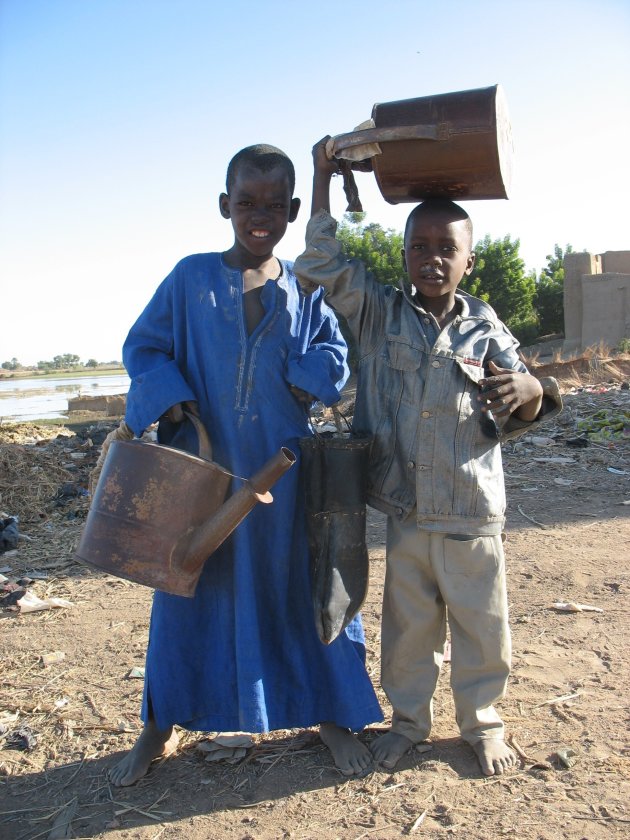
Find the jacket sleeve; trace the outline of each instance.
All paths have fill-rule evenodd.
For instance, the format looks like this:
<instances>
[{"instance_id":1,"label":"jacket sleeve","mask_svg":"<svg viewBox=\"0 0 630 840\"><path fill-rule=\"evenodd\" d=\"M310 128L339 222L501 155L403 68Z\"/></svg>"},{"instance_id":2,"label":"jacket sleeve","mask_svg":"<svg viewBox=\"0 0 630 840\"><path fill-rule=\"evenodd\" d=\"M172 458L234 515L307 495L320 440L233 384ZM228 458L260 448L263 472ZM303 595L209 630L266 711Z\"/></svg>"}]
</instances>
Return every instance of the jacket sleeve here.
<instances>
[{"instance_id":1,"label":"jacket sleeve","mask_svg":"<svg viewBox=\"0 0 630 840\"><path fill-rule=\"evenodd\" d=\"M360 354L364 355L376 346L383 329L383 311L382 304L387 289L375 280L360 260L346 258L342 251L341 245L335 237L338 222L326 211L320 210L310 220L307 226L305 251L295 260L294 269L304 294L311 294L321 285L324 289L326 302L339 314L344 317L352 334L359 345Z\"/></svg>"},{"instance_id":2,"label":"jacket sleeve","mask_svg":"<svg viewBox=\"0 0 630 840\"><path fill-rule=\"evenodd\" d=\"M550 419L555 416L561 411L563 406L558 384L554 377L544 377L539 380L543 389L543 400L541 410L534 421L524 421L512 414L505 420L495 419L499 433L499 437L502 442L516 438L528 432L535 431L541 423ZM485 362L493 361L497 366L514 370L523 373L530 373L517 352L518 342L504 325L500 323L500 331L498 337L491 342Z\"/></svg>"},{"instance_id":3,"label":"jacket sleeve","mask_svg":"<svg viewBox=\"0 0 630 840\"><path fill-rule=\"evenodd\" d=\"M174 286L177 275L177 266L158 288L150 301L131 329L123 346L123 361L131 380L127 400L125 420L137 437L174 404L187 400L196 400L195 395L184 378L174 358L174 308L173 304Z\"/></svg>"},{"instance_id":4,"label":"jacket sleeve","mask_svg":"<svg viewBox=\"0 0 630 840\"><path fill-rule=\"evenodd\" d=\"M311 394L328 406L339 401L341 390L349 375L347 360L348 350L334 313L325 302L322 291L317 291L307 299L302 298L304 309L302 317L302 334L300 338L301 349L290 350L286 364L286 380L291 384Z\"/></svg>"}]
</instances>

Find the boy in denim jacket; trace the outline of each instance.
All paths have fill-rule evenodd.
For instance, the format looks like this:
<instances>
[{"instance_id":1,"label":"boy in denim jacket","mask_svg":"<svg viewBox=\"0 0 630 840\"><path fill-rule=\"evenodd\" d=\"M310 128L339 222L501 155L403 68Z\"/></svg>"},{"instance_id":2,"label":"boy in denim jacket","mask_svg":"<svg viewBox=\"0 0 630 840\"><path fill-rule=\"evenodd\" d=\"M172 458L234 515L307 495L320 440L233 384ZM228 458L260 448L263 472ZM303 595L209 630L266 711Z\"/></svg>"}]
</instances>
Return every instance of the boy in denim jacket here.
<instances>
[{"instance_id":1,"label":"boy in denim jacket","mask_svg":"<svg viewBox=\"0 0 630 840\"><path fill-rule=\"evenodd\" d=\"M502 541L506 500L499 442L518 436L562 408L555 380L538 380L527 372L517 353L517 342L487 303L457 290L461 280L473 271L472 224L464 209L445 199L430 199L415 207L405 228L403 258L408 280L398 289L377 283L359 260L346 260L335 237L336 223L329 213L329 185L338 165L326 157L324 137L313 149L315 167L312 212L306 235L306 249L294 265L301 286L307 294L320 285L326 289L326 301L346 319L359 348L355 429L374 435L367 497L372 506L388 514L386 575L382 622L382 684L393 708L392 728L371 747L376 761L390 770L413 745L429 737L432 721L432 701L444 653L447 608L452 642L451 684L461 736L473 747L485 775L500 774L516 765L515 755L505 742L504 726L493 705L504 696L511 663L511 650Z\"/></svg>"}]
</instances>

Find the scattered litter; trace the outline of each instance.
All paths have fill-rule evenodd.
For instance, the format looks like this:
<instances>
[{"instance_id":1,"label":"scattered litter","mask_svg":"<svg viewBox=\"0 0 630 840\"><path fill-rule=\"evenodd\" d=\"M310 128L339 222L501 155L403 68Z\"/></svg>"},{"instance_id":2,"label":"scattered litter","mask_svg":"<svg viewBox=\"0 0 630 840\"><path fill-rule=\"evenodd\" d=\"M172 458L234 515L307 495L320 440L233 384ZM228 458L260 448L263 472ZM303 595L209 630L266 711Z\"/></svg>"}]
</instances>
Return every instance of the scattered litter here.
<instances>
[{"instance_id":1,"label":"scattered litter","mask_svg":"<svg viewBox=\"0 0 630 840\"><path fill-rule=\"evenodd\" d=\"M0 519L0 553L4 553L13 550L17 548L19 536L18 527L18 519L15 515Z\"/></svg>"},{"instance_id":2,"label":"scattered litter","mask_svg":"<svg viewBox=\"0 0 630 840\"><path fill-rule=\"evenodd\" d=\"M219 748L206 754L205 759L206 762L216 762L225 760L229 763L236 763L246 756L247 752L246 748L227 748Z\"/></svg>"},{"instance_id":3,"label":"scattered litter","mask_svg":"<svg viewBox=\"0 0 630 840\"><path fill-rule=\"evenodd\" d=\"M608 467L607 470L609 472L616 475L628 475L627 471L618 469L613 467Z\"/></svg>"},{"instance_id":4,"label":"scattered litter","mask_svg":"<svg viewBox=\"0 0 630 840\"><path fill-rule=\"evenodd\" d=\"M553 698L542 702L533 707L537 708L548 705L553 705L575 699L580 696L580 691L572 693Z\"/></svg>"},{"instance_id":5,"label":"scattered litter","mask_svg":"<svg viewBox=\"0 0 630 840\"><path fill-rule=\"evenodd\" d=\"M14 723L18 720L19 716L19 712L11 712L7 710L2 710L0 713L0 726L9 724Z\"/></svg>"},{"instance_id":6,"label":"scattered litter","mask_svg":"<svg viewBox=\"0 0 630 840\"><path fill-rule=\"evenodd\" d=\"M605 443L626 439L630 436L630 410L617 410L604 408L595 412L590 418L579 420L576 425L577 431L586 432L592 440Z\"/></svg>"},{"instance_id":7,"label":"scattered litter","mask_svg":"<svg viewBox=\"0 0 630 840\"><path fill-rule=\"evenodd\" d=\"M551 757L553 759L557 759L560 764L566 768L570 768L576 764L578 754L575 750L569 747L564 747L557 750Z\"/></svg>"},{"instance_id":8,"label":"scattered litter","mask_svg":"<svg viewBox=\"0 0 630 840\"><path fill-rule=\"evenodd\" d=\"M589 444L589 440L585 437L578 437L574 438L570 438L565 440L565 444L570 447L575 448L586 448Z\"/></svg>"},{"instance_id":9,"label":"scattered litter","mask_svg":"<svg viewBox=\"0 0 630 840\"><path fill-rule=\"evenodd\" d=\"M66 655L64 651L54 651L42 655L42 663L44 667L49 667L53 665L63 661Z\"/></svg>"},{"instance_id":10,"label":"scattered litter","mask_svg":"<svg viewBox=\"0 0 630 840\"><path fill-rule=\"evenodd\" d=\"M12 571L12 567L10 566L4 566L0 568L0 574L4 574Z\"/></svg>"},{"instance_id":11,"label":"scattered litter","mask_svg":"<svg viewBox=\"0 0 630 840\"><path fill-rule=\"evenodd\" d=\"M229 763L235 763L239 761L247 755L248 749L254 745L254 740L250 735L243 733L235 733L233 734L220 734L212 739L207 739L197 743L196 748L199 752L205 753L205 761L210 762L216 762L225 760Z\"/></svg>"},{"instance_id":12,"label":"scattered litter","mask_svg":"<svg viewBox=\"0 0 630 840\"><path fill-rule=\"evenodd\" d=\"M554 483L559 486L571 486L574 482L572 481L574 480L557 477L553 479Z\"/></svg>"},{"instance_id":13,"label":"scattered litter","mask_svg":"<svg viewBox=\"0 0 630 840\"><path fill-rule=\"evenodd\" d=\"M572 602L556 602L551 605L551 607L559 611L568 612L592 612L603 613L603 609L598 607L589 605Z\"/></svg>"},{"instance_id":14,"label":"scattered litter","mask_svg":"<svg viewBox=\"0 0 630 840\"><path fill-rule=\"evenodd\" d=\"M539 457L535 457L532 459L536 462L545 463L549 463L567 465L575 464L577 463L574 458L559 456L541 456Z\"/></svg>"},{"instance_id":15,"label":"scattered litter","mask_svg":"<svg viewBox=\"0 0 630 840\"><path fill-rule=\"evenodd\" d=\"M36 747L38 740L38 736L33 732L29 726L25 725L13 730L6 736L5 747L12 749L31 751Z\"/></svg>"},{"instance_id":16,"label":"scattered litter","mask_svg":"<svg viewBox=\"0 0 630 840\"><path fill-rule=\"evenodd\" d=\"M75 796L73 799L60 809L53 823L51 831L48 835L47 840L65 840L70 837L74 836L72 831L71 824L75 817L78 804L78 797Z\"/></svg>"},{"instance_id":17,"label":"scattered litter","mask_svg":"<svg viewBox=\"0 0 630 840\"><path fill-rule=\"evenodd\" d=\"M552 438L543 436L533 436L528 439L528 442L537 447L549 447L557 445L556 442Z\"/></svg>"},{"instance_id":18,"label":"scattered litter","mask_svg":"<svg viewBox=\"0 0 630 840\"><path fill-rule=\"evenodd\" d=\"M58 608L67 608L74 607L73 603L64 599L55 597L51 598L41 599L29 590L26 590L24 595L17 601L15 606L8 607L9 609L23 613L27 613Z\"/></svg>"},{"instance_id":19,"label":"scattered litter","mask_svg":"<svg viewBox=\"0 0 630 840\"><path fill-rule=\"evenodd\" d=\"M69 702L69 698L64 696L64 697L60 698L55 701L54 702L55 707L58 708L64 708Z\"/></svg>"},{"instance_id":20,"label":"scattered litter","mask_svg":"<svg viewBox=\"0 0 630 840\"><path fill-rule=\"evenodd\" d=\"M252 747L254 744L254 740L251 735L243 733L235 733L233 734L219 734L213 739L214 743L218 744L223 747Z\"/></svg>"},{"instance_id":21,"label":"scattered litter","mask_svg":"<svg viewBox=\"0 0 630 840\"><path fill-rule=\"evenodd\" d=\"M410 828L409 833L415 832L421 825L424 821L428 812L425 809L418 817L414 822Z\"/></svg>"},{"instance_id":22,"label":"scattered litter","mask_svg":"<svg viewBox=\"0 0 630 840\"><path fill-rule=\"evenodd\" d=\"M145 679L145 667L136 667L132 667L127 675L127 679Z\"/></svg>"},{"instance_id":23,"label":"scattered litter","mask_svg":"<svg viewBox=\"0 0 630 840\"><path fill-rule=\"evenodd\" d=\"M520 505L516 505L519 512L525 518L542 529L547 529L546 525L533 518L524 512Z\"/></svg>"}]
</instances>

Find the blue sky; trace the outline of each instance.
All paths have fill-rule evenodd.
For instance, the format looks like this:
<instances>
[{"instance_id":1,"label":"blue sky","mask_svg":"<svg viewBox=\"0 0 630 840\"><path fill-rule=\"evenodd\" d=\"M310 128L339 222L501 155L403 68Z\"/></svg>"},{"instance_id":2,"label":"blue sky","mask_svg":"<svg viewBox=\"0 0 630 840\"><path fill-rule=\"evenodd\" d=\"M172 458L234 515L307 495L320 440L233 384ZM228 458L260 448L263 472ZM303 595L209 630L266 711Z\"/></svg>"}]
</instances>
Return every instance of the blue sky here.
<instances>
[{"instance_id":1,"label":"blue sky","mask_svg":"<svg viewBox=\"0 0 630 840\"><path fill-rule=\"evenodd\" d=\"M301 251L310 200L311 147L322 135L343 133L369 117L374 103L501 84L507 95L515 144L514 179L511 201L467 202L477 237L519 237L526 267L540 270L556 243L595 252L630 249L626 204L629 196L630 6L629 0L504 2L444 0L429 4L420 0L311 3L175 0L0 0L0 274L3 288L0 330L0 362L15 356L26 365L67 352L102 361L119 358L126 333L160 281L181 257L195 252L227 249L232 244L230 224L218 215L218 198L229 159L242 146L265 141L282 147L295 161L303 209L276 253L292 259ZM371 175L359 175L359 185L368 220L401 230L411 206L385 204ZM345 206L341 184L335 181L333 211L340 216Z\"/></svg>"}]
</instances>

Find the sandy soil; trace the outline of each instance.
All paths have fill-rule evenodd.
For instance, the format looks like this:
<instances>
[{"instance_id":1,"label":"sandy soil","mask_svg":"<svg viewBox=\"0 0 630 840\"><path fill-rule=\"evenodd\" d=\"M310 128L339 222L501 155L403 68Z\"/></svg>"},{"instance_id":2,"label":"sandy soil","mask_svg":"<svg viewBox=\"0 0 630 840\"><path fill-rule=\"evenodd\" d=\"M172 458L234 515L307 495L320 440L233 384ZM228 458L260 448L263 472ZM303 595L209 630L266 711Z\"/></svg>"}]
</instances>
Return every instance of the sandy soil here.
<instances>
[{"instance_id":1,"label":"sandy soil","mask_svg":"<svg viewBox=\"0 0 630 840\"><path fill-rule=\"evenodd\" d=\"M253 840L328 838L383 840L402 836L471 838L517 837L528 840L630 836L629 633L630 444L618 439L575 449L566 442L576 436L577 420L592 417L603 408L629 411L629 391L608 385L569 395L564 414L537 436L503 447L509 502L506 551L514 650L513 676L501 711L521 758L518 770L500 778L482 779L470 748L458 739L445 664L436 701L436 720L430 749L407 754L394 773L377 770L361 780L341 777L315 732L277 732L259 738L241 761L208 763L196 746L202 735L185 734L176 755L154 763L148 776L132 788L116 789L107 784L106 771L136 739L142 680L130 677L131 668L143 666L151 596L150 590L82 567L71 559L87 511L86 497L36 497L19 524L30 540L21 540L16 554L0 555L0 566L10 580L35 571L48 575L28 585L38 596L67 598L74 607L24 614L0 609L0 820L2 840L69 837L147 840L162 838ZM368 666L376 686L379 681L379 624L384 568L384 517L371 511L368 530L372 585L363 611L368 643ZM84 438L41 441L31 452L68 471L54 480L83 482L99 450ZM32 750L11 748L11 733L25 725L38 739ZM563 612L551 606L560 601L597 607L600 611ZM34 484L46 469L31 459L20 470ZM18 437L8 444L0 432L5 455L26 449ZM43 657L58 650L64 657L47 665ZM362 736L368 744L377 732L370 728ZM71 450L84 452L84 458L70 459ZM0 507L8 511L6 491Z\"/></svg>"}]
</instances>

